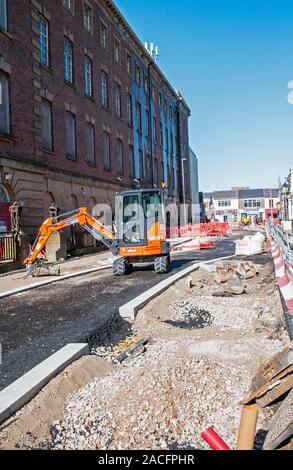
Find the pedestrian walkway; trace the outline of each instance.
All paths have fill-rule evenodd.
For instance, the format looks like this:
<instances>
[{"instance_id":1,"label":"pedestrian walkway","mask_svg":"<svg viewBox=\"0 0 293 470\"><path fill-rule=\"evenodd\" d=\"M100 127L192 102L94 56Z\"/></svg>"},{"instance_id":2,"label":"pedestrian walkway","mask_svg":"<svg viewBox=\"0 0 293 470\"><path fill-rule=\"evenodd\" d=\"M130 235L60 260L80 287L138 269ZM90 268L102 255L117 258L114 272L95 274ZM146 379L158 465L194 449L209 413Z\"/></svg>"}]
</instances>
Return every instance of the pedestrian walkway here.
<instances>
[{"instance_id":1,"label":"pedestrian walkway","mask_svg":"<svg viewBox=\"0 0 293 470\"><path fill-rule=\"evenodd\" d=\"M51 276L43 275L37 278L31 276L26 279L26 271L15 271L15 272L0 276L0 295L11 290L33 287L41 282L53 282L63 278L63 276L78 275L82 273L86 273L87 271L102 270L111 267L113 256L109 250L102 253L85 256L64 261L60 266L61 267L60 276Z\"/></svg>"},{"instance_id":2,"label":"pedestrian walkway","mask_svg":"<svg viewBox=\"0 0 293 470\"><path fill-rule=\"evenodd\" d=\"M19 292L51 283L68 277L80 275L105 269L112 267L114 257L111 252L107 250L104 252L67 260L60 264L61 269L59 276L47 275L42 275L39 277L26 277L26 270L17 271L3 275L0 275L0 298L6 295L14 294ZM171 246L179 246L191 240L188 238L177 238L175 239L170 239Z\"/></svg>"}]
</instances>

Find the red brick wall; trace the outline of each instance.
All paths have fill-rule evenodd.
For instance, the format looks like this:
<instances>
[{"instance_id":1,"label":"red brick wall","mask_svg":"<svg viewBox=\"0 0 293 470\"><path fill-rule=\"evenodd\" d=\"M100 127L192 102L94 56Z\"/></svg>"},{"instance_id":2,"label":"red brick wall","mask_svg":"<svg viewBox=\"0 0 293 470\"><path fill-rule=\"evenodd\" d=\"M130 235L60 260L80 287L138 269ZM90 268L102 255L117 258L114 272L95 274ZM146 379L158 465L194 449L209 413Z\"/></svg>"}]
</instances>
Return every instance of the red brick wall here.
<instances>
[{"instance_id":1,"label":"red brick wall","mask_svg":"<svg viewBox=\"0 0 293 470\"><path fill-rule=\"evenodd\" d=\"M12 131L16 142L6 143L0 140L0 154L14 156L24 161L29 159L48 167L111 183L116 181L116 134L123 135L124 157L124 174L123 185L130 188L134 183L129 177L128 154L128 141L133 139L137 129L128 128L126 120L126 98L127 88L131 89L135 75L133 70L133 81L126 72L126 49L142 63L125 35L122 37L109 12L105 13L93 0L89 2L93 8L93 35L89 34L83 27L82 1L75 1L75 15L73 16L62 7L62 0L41 0L34 2L27 0L8 1L9 33L12 39L0 35L0 50L3 57L11 66L11 111ZM36 152L36 143L33 99L34 95L33 80L37 77L33 72L33 50L32 41L36 41L37 37L32 30L33 20L31 15L38 15L38 9L31 4L40 5L50 19L50 70L41 67L41 87L52 96L54 139L54 153ZM77 138L77 161L71 161L66 156L66 114L65 103L72 105L76 110ZM74 73L75 81L74 88L64 83L63 53L64 30L74 37ZM84 94L83 62L86 48L93 53L93 84L94 96L93 100L87 99ZM95 141L96 165L91 167L86 161L86 114L95 119ZM155 111L157 120L157 143L154 149L154 155L158 156L159 183L163 179L161 159L162 154L159 136L160 110L158 104L158 93L163 79L154 75L153 80L156 85ZM103 126L110 129L111 141L111 172L106 172L103 165L102 142ZM101 109L101 70L104 66L108 69L110 110ZM122 119L116 118L114 110L114 84L116 77L121 81L122 101ZM105 51L100 45L100 16L108 27L108 36L109 50ZM113 39L114 34L121 40L121 66L114 61ZM188 128L187 123L182 132L188 157ZM142 73L142 82L139 96L143 97L143 77L147 70L146 66ZM146 139L144 135L138 138L143 151ZM146 107L142 104L142 113ZM176 96L171 98L176 103ZM177 135L174 130L174 140Z\"/></svg>"},{"instance_id":2,"label":"red brick wall","mask_svg":"<svg viewBox=\"0 0 293 470\"><path fill-rule=\"evenodd\" d=\"M33 103L32 70L31 35L31 25L30 21L31 7L30 0L16 0L8 2L8 25L9 35L0 34L0 53L5 63L9 64L11 68L10 83L11 121L12 141L8 143L0 139L0 151L2 155L17 155L24 159L34 159L34 140L32 132L33 124Z\"/></svg>"}]
</instances>

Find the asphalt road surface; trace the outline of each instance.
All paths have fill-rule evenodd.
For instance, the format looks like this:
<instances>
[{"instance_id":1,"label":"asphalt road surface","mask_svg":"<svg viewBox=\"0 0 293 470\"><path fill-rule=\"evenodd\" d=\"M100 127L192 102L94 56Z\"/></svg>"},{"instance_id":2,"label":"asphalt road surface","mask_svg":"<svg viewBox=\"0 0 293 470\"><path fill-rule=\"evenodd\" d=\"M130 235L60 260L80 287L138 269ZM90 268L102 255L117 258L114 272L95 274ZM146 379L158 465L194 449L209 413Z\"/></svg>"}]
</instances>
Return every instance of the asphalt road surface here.
<instances>
[{"instance_id":1,"label":"asphalt road surface","mask_svg":"<svg viewBox=\"0 0 293 470\"><path fill-rule=\"evenodd\" d=\"M203 261L235 254L235 243L230 239L217 241L216 248L195 253L186 253L173 258L171 272L165 275L155 275L152 266L137 267L131 275L121 278L113 277L111 269L59 282L0 300L0 340L2 348L2 365L0 365L0 390L8 385L19 377L68 343L89 341L94 333L97 344L103 345L106 341L106 332L112 329L124 327L126 323L118 316L118 308L167 277L172 275L196 261Z\"/></svg>"}]
</instances>

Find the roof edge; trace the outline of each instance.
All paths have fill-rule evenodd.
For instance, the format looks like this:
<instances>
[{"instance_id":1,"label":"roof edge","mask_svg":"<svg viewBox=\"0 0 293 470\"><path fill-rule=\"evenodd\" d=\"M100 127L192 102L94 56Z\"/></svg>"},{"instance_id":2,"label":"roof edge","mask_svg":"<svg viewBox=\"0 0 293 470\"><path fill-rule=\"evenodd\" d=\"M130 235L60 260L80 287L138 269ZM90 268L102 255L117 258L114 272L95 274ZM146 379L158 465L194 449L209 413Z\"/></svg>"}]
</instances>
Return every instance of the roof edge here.
<instances>
[{"instance_id":1,"label":"roof edge","mask_svg":"<svg viewBox=\"0 0 293 470\"><path fill-rule=\"evenodd\" d=\"M191 116L191 109L187 104L181 93L172 86L167 78L160 68L156 63L141 41L138 36L131 27L126 19L114 2L111 0L103 0L103 2L119 20L135 44L142 52L142 57L147 58L148 64L153 66L168 88L171 93L183 104L187 111L189 116Z\"/></svg>"}]
</instances>

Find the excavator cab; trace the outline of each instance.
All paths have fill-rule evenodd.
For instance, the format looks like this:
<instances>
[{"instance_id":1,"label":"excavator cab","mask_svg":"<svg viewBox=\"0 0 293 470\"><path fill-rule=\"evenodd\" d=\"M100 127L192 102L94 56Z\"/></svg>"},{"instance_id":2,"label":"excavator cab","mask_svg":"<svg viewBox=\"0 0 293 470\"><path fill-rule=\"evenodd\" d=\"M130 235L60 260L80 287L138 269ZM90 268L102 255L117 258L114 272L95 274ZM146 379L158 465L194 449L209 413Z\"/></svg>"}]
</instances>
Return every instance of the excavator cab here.
<instances>
[{"instance_id":1,"label":"excavator cab","mask_svg":"<svg viewBox=\"0 0 293 470\"><path fill-rule=\"evenodd\" d=\"M119 249L119 258L115 260L113 269L115 275L121 275L131 272L134 263L154 262L154 266L155 270L158 274L167 272L170 262L170 246L166 241L165 224L164 191L157 189L142 189L142 190L122 192L116 195L117 233L117 238Z\"/></svg>"}]
</instances>

